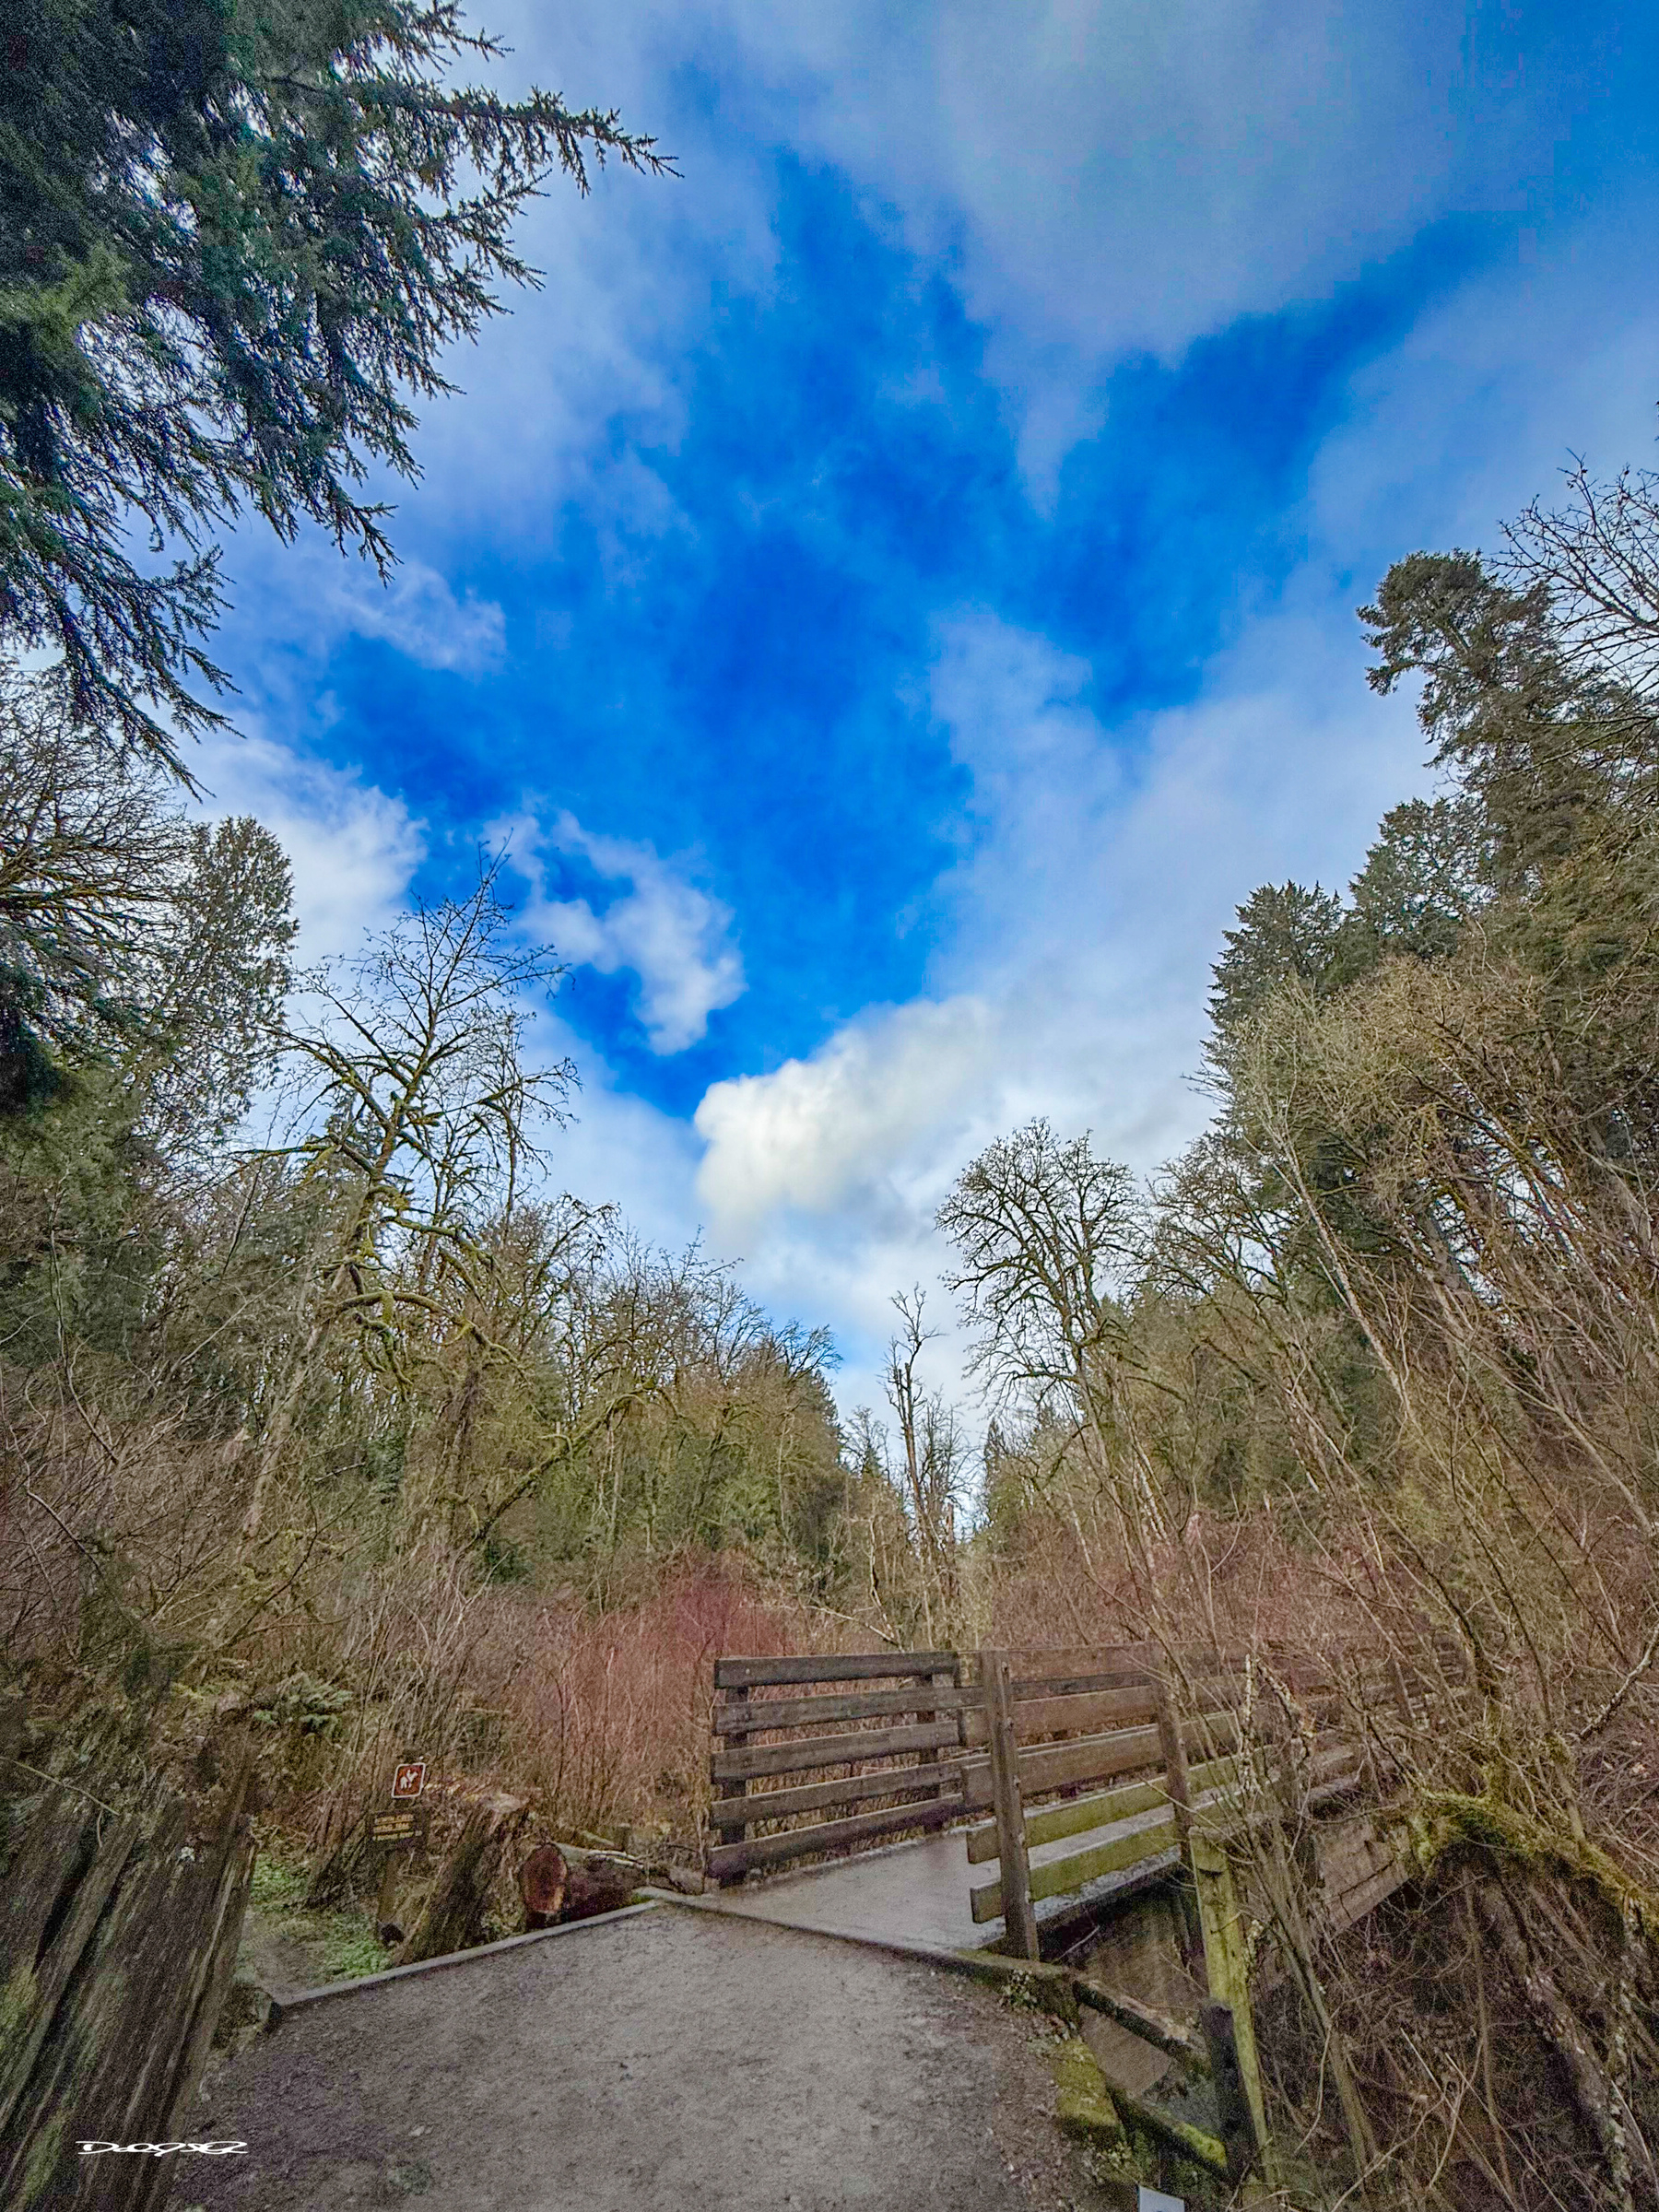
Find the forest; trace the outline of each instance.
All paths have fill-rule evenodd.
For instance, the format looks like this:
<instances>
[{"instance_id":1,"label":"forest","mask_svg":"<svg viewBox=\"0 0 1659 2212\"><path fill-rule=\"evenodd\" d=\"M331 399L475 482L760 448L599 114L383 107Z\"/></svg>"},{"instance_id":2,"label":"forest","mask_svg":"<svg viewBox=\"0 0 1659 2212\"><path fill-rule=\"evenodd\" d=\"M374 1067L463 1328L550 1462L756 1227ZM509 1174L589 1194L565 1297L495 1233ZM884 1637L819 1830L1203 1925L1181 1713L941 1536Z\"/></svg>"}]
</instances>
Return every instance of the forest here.
<instances>
[{"instance_id":1,"label":"forest","mask_svg":"<svg viewBox=\"0 0 1659 2212\"><path fill-rule=\"evenodd\" d=\"M37 1782L92 1773L205 1790L231 1735L257 1756L260 1851L311 1908L363 1904L363 1820L396 1759L427 1760L442 1823L490 1791L525 1800L547 1835L648 1836L689 1860L702 1841L712 1657L721 1652L1209 1639L1249 1650L1410 1656L1449 1635L1465 1658L1472 1694L1393 1742L1417 1864L1408 1899L1330 1947L1310 1936L1265 2036L1280 2125L1373 2205L1637 2207L1659 2192L1659 479L1577 474L1484 551L1417 552L1394 563L1359 615L1354 680L1416 697L1437 794L1388 811L1349 887L1263 885L1216 951L1203 1138L1148 1181L1037 1119L969 1162L938 1213L952 1299L973 1341L976 1395L953 1404L930 1382L928 1303L900 1288L881 1406L839 1415L833 1343L813 1317L770 1314L704 1250L656 1250L598 1193L565 1189L559 1146L575 1076L535 1056L532 1025L562 972L509 906L500 852L336 962L309 960L281 844L254 818L205 819L192 794L190 736L217 715L215 528L240 507L389 557L358 465L407 465L406 389L440 390L439 350L493 310L488 279L519 280L509 221L543 178L604 156L661 171L651 142L556 102L403 105L395 85L467 53L453 10L359 9L389 75L316 85L224 55L225 84L263 85L268 140L378 147L384 205L319 206L350 252L318 265L273 191L261 248L240 271L163 221L64 78L55 128L101 182L77 198L7 155L8 347L0 398L0 1749ZM236 101L206 80L144 122L197 182L229 173ZM122 516L201 540L170 576L132 562ZM277 304L256 328L254 262Z\"/></svg>"},{"instance_id":2,"label":"forest","mask_svg":"<svg viewBox=\"0 0 1659 2212\"><path fill-rule=\"evenodd\" d=\"M464 897L414 908L345 964L301 969L284 854L258 822L188 820L170 769L87 730L60 676L12 671L4 689L5 1122L0 1127L6 1669L42 1741L115 1731L140 1762L185 1761L214 1718L240 1718L262 1744L269 1836L300 1857L313 1900L350 1894L355 1836L388 1761L418 1749L446 1783L521 1791L556 1832L657 1830L697 1849L711 1662L717 1650L1178 1638L1400 1653L1449 1630L1479 1687L1462 1726L1406 1745L1423 1894L1366 1958L1322 1960L1315 1987L1355 2086L1347 2118L1427 2188L1453 2148L1501 2203L1644 2202L1651 2184L1656 1687L1654 1221L1659 519L1650 484L1576 480L1563 512L1528 511L1496 556L1417 555L1392 569L1361 615L1376 688L1415 681L1442 794L1394 807L1347 893L1267 885L1247 900L1214 967L1208 1134L1150 1184L1037 1121L972 1160L938 1214L984 1395L958 1406L927 1385L925 1309L900 1295L884 1408L841 1426L825 1333L767 1317L703 1254L651 1250L601 1201L559 1191L557 1147L571 1076L528 1058L524 1008L557 982L556 953L523 944L489 863ZM1465 2004L1470 1961L1496 1948L1487 1993L1485 2031ZM1553 2088L1564 2126L1542 2136L1512 2117Z\"/></svg>"}]
</instances>

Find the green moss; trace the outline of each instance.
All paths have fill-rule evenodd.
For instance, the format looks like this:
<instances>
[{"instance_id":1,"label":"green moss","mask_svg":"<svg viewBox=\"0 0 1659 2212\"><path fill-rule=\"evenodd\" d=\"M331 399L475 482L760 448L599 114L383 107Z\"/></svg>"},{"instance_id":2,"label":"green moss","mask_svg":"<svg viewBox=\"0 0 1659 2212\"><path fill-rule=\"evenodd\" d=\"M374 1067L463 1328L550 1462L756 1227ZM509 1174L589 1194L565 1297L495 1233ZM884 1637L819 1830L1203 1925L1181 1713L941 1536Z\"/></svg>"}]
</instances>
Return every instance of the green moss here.
<instances>
[{"instance_id":1,"label":"green moss","mask_svg":"<svg viewBox=\"0 0 1659 2212\"><path fill-rule=\"evenodd\" d=\"M1124 2127L1104 2077L1091 2052L1079 2037L1067 2036L1047 2056L1057 2088L1055 2117L1064 2133L1100 2147L1124 2146Z\"/></svg>"},{"instance_id":2,"label":"green moss","mask_svg":"<svg viewBox=\"0 0 1659 2212\"><path fill-rule=\"evenodd\" d=\"M1406 1823L1414 1859L1420 1874L1430 1874L1449 1852L1461 1845L1471 1845L1490 1854L1583 1882L1595 1890L1620 1919L1633 1919L1651 1941L1659 1936L1659 1896L1639 1884L1595 1845L1545 1825L1495 1794L1469 1795L1441 1792L1419 1800Z\"/></svg>"},{"instance_id":3,"label":"green moss","mask_svg":"<svg viewBox=\"0 0 1659 2212\"><path fill-rule=\"evenodd\" d=\"M59 2113L42 2129L29 2153L23 2174L21 2205L26 2208L37 2203L51 2184L60 2162L68 2115Z\"/></svg>"}]
</instances>

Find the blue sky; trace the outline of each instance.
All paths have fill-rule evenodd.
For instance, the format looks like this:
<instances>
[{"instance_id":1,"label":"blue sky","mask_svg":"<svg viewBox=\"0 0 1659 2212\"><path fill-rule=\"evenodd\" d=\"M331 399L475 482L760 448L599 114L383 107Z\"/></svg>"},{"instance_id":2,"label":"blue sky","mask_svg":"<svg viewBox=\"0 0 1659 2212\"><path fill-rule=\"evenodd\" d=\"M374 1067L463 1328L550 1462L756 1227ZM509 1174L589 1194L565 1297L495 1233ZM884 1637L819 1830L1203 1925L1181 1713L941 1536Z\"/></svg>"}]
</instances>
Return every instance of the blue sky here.
<instances>
[{"instance_id":1,"label":"blue sky","mask_svg":"<svg viewBox=\"0 0 1659 2212\"><path fill-rule=\"evenodd\" d=\"M1650 459L1659 394L1653 18L1636 7L1094 2L661 6L617 0L584 22L526 6L481 15L515 50L499 76L615 105L681 157L677 183L607 174L585 203L555 184L525 227L545 280L453 363L465 394L427 411L421 485L395 492L401 569L389 591L315 543L288 551L244 531L229 553L238 605L222 639L244 733L202 763L219 804L261 811L292 848L310 950L344 949L409 895L454 888L481 840L511 839L524 919L571 963L541 1042L582 1065L581 1121L560 1142L559 1178L674 1242L700 1230L771 1307L837 1330L848 1406L869 1397L891 1291L938 1274L931 1209L977 1146L1034 1111L1150 1171L1194 1134L1206 971L1234 906L1265 878L1347 879L1382 808L1427 782L1408 702L1369 695L1354 609L1391 560L1418 547L1483 543L1577 451L1603 469Z\"/></svg>"}]
</instances>

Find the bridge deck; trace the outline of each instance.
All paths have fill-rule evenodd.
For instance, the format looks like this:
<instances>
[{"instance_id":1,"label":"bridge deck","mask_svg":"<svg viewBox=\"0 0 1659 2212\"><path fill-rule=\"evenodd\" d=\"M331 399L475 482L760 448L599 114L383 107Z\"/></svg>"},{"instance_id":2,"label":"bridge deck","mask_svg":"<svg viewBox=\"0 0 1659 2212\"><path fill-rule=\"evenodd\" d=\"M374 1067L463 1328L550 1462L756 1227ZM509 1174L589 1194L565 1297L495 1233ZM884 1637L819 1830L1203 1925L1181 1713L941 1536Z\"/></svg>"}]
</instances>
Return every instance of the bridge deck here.
<instances>
[{"instance_id":1,"label":"bridge deck","mask_svg":"<svg viewBox=\"0 0 1659 2212\"><path fill-rule=\"evenodd\" d=\"M954 1830L712 1894L706 1901L722 1911L782 1925L871 1940L927 1945L954 1949L994 1948L1005 1934L1002 1920L975 1924L970 1907L970 1882L984 1880L994 1868L969 1866L964 1830ZM1143 1888L1173 1870L1178 1857L1172 1849L1088 1884L1082 1892L1041 1900L1036 1910L1042 1927L1078 1911ZM1164 1816L1155 1812L1121 1820L1094 1832L1101 1841L1156 1825ZM1033 1867L1075 1848L1075 1839L1033 1850Z\"/></svg>"},{"instance_id":2,"label":"bridge deck","mask_svg":"<svg viewBox=\"0 0 1659 2212\"><path fill-rule=\"evenodd\" d=\"M947 1831L710 1895L707 1901L726 1912L794 1928L890 1942L929 1944L944 1948L988 1948L1002 1936L1001 1921L976 1926L971 1918L969 1899L970 1870L963 1830Z\"/></svg>"}]
</instances>

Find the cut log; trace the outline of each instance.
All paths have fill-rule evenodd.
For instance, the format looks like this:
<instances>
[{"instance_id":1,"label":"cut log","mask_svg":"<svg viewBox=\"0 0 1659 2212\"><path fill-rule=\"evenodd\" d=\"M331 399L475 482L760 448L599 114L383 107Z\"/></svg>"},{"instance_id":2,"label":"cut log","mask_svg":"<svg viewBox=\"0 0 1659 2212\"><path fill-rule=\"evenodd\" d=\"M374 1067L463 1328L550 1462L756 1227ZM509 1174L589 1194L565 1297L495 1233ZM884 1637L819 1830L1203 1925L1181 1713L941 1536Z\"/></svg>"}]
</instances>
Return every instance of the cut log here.
<instances>
[{"instance_id":1,"label":"cut log","mask_svg":"<svg viewBox=\"0 0 1659 2212\"><path fill-rule=\"evenodd\" d=\"M458 1841L441 1866L431 1892L396 1959L400 1966L443 1956L473 1947L483 1939L483 1917L488 1893L507 1852L515 1844L531 1813L528 1800L491 1793L472 1806Z\"/></svg>"},{"instance_id":2,"label":"cut log","mask_svg":"<svg viewBox=\"0 0 1659 2212\"><path fill-rule=\"evenodd\" d=\"M603 1862L571 1869L560 1918L564 1922L577 1921L620 1909L629 1902L635 1883L629 1871Z\"/></svg>"},{"instance_id":3,"label":"cut log","mask_svg":"<svg viewBox=\"0 0 1659 2212\"><path fill-rule=\"evenodd\" d=\"M564 1903L570 1869L562 1853L555 1845L547 1844L532 1851L519 1870L519 1888L524 1912L524 1926L526 1933L550 1926L559 1920Z\"/></svg>"}]
</instances>

